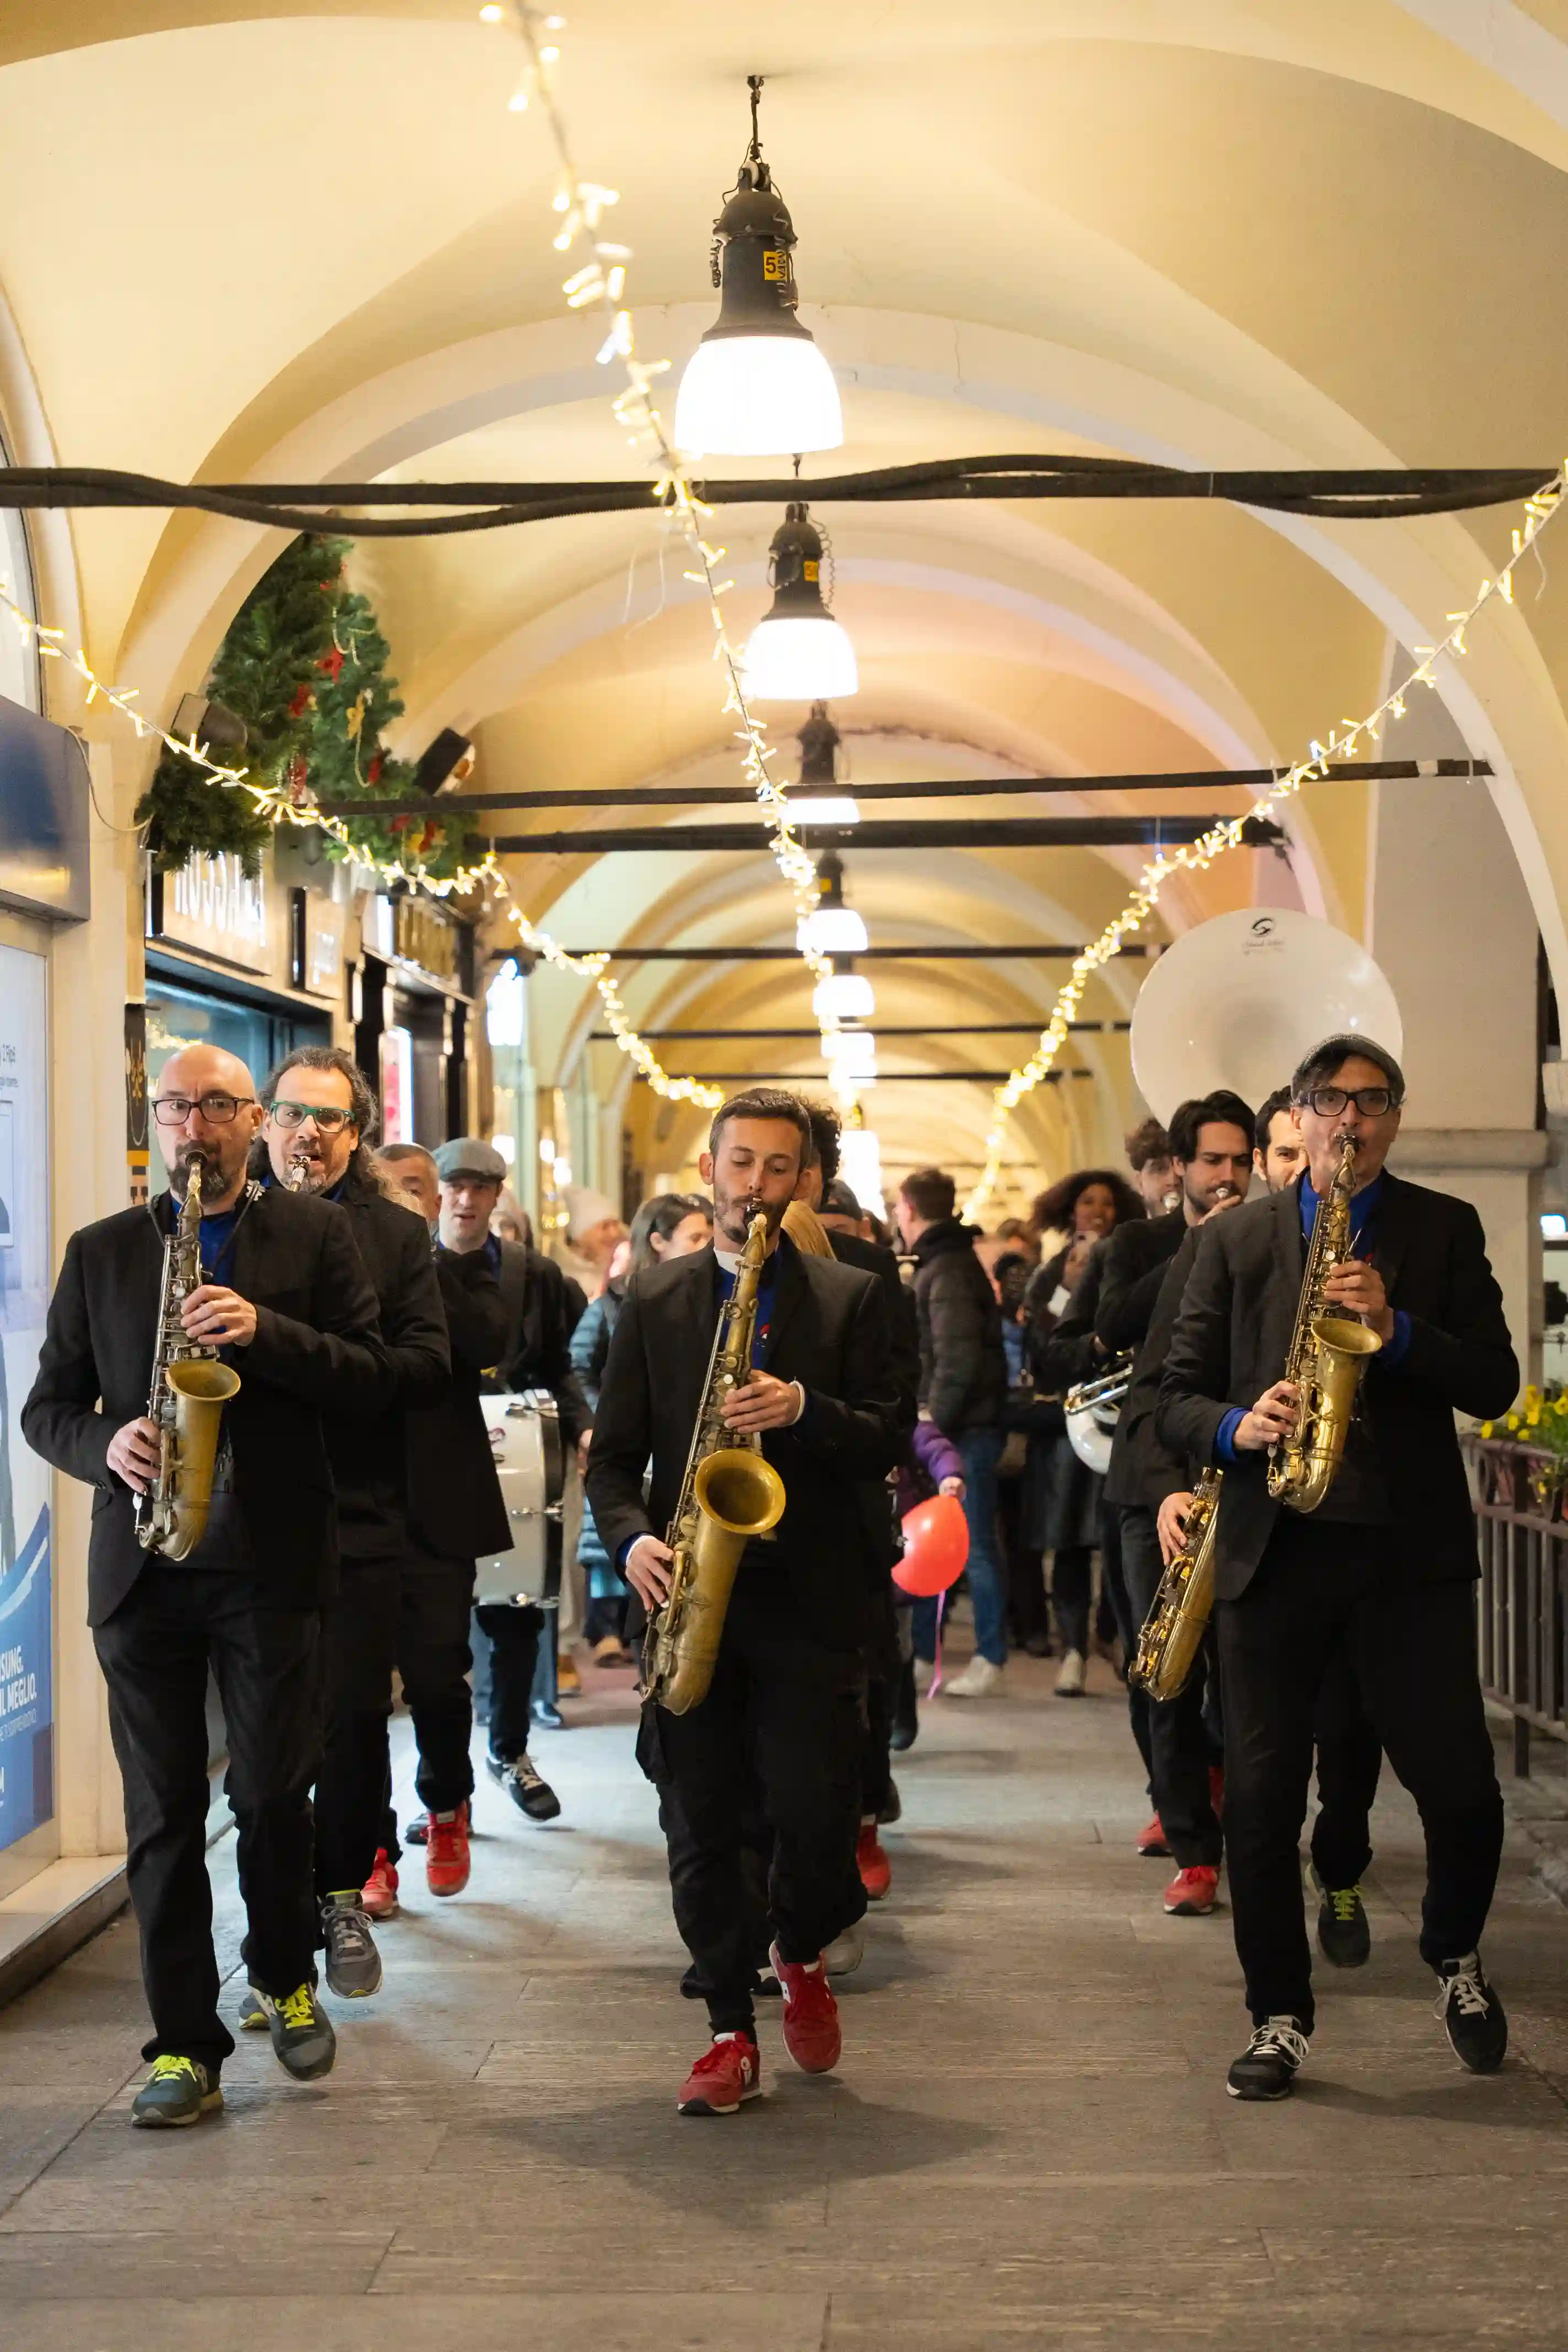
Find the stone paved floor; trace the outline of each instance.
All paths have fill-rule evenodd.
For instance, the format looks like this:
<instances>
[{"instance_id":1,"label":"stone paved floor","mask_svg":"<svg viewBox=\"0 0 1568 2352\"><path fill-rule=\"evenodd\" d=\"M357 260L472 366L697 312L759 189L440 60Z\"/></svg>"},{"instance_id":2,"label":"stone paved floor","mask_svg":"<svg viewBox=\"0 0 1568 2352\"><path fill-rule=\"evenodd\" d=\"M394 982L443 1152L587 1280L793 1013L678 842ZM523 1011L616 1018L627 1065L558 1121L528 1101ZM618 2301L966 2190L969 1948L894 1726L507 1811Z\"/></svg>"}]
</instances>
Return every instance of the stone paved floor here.
<instances>
[{"instance_id":1,"label":"stone paved floor","mask_svg":"<svg viewBox=\"0 0 1568 2352\"><path fill-rule=\"evenodd\" d=\"M631 1767L625 1703L586 1702L579 1728L539 1744L567 1809L561 1825L533 1831L483 1786L474 1875L467 1897L437 1906L416 1879L403 1921L387 1930L384 1993L340 2020L340 2065L329 2084L294 2087L249 2039L226 2074L226 2116L182 2136L132 2133L125 2118L142 2029L133 1935L121 1923L0 2018L0 2342L21 2352L279 2352L372 2340L385 2352L967 2352L981 2346L1154 2347L1221 2340L1228 2352L1568 2343L1568 1914L1527 1880L1528 1843L1512 1840L1488 1954L1513 2017L1513 2056L1499 2079L1467 2077L1446 2051L1414 1948L1415 1817L1397 1789L1380 1806L1372 1966L1326 1986L1310 2071L1285 2107L1238 2107L1222 2091L1240 2019L1227 1920L1166 1922L1158 1905L1163 1873L1131 1851L1142 1811L1120 1699L1103 1677L1084 1704L1056 1702L1046 1668L1019 1662L1004 1702L935 1704L900 1774L906 1817L889 1837L896 1883L845 2004L846 2055L838 2079L809 2080L781 2065L776 2021L763 2028L768 2097L729 2122L678 2122L672 2101L698 2021L674 1993L679 1965L649 1794ZM230 1844L216 1850L225 1955L237 1947Z\"/></svg>"}]
</instances>

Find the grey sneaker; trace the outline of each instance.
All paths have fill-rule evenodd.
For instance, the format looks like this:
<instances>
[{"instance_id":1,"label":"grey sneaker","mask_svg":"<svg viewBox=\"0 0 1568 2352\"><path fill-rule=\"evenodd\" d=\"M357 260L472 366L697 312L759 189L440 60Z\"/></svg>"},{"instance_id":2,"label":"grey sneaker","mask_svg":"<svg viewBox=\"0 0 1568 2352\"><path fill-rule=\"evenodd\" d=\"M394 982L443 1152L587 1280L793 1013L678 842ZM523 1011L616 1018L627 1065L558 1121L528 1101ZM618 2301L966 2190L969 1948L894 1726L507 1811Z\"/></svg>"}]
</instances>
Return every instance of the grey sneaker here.
<instances>
[{"instance_id":1,"label":"grey sneaker","mask_svg":"<svg viewBox=\"0 0 1568 2352\"><path fill-rule=\"evenodd\" d=\"M491 1753L487 1754L487 1766L491 1777L499 1782L516 1806L531 1820L541 1822L557 1818L562 1811L560 1799L533 1765L526 1750L508 1762Z\"/></svg>"},{"instance_id":2,"label":"grey sneaker","mask_svg":"<svg viewBox=\"0 0 1568 2352\"><path fill-rule=\"evenodd\" d=\"M356 1904L343 1904L330 1896L321 1904L321 1919L325 1955L325 1972L328 1988L342 1999L363 1999L373 1995L382 1987L383 1965L373 1936L368 1914Z\"/></svg>"},{"instance_id":3,"label":"grey sneaker","mask_svg":"<svg viewBox=\"0 0 1568 2352\"><path fill-rule=\"evenodd\" d=\"M163 2054L154 2061L148 2079L132 2104L132 2119L134 2126L153 2128L183 2127L198 2124L205 2116L222 2110L223 2094L216 2077L202 2063L180 2055Z\"/></svg>"},{"instance_id":4,"label":"grey sneaker","mask_svg":"<svg viewBox=\"0 0 1568 2352\"><path fill-rule=\"evenodd\" d=\"M279 2063L298 2081L315 2080L331 2073L335 2058L335 2032L308 1981L282 1999L275 1999L253 1987L250 1990L265 2015Z\"/></svg>"}]
</instances>

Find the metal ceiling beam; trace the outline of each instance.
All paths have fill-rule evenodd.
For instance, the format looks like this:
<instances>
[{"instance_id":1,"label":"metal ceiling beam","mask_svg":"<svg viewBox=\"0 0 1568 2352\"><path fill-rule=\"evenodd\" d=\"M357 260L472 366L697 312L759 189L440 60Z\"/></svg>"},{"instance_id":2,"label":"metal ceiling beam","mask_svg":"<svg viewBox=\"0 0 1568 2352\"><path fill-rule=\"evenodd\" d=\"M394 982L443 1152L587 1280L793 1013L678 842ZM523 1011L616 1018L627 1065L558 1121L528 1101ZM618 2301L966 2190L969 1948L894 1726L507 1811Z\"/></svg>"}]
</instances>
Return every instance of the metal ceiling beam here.
<instances>
[{"instance_id":1,"label":"metal ceiling beam","mask_svg":"<svg viewBox=\"0 0 1568 2352\"><path fill-rule=\"evenodd\" d=\"M860 852L945 849L1138 846L1155 849L1191 843L1229 818L1212 814L1198 815L871 821L854 825L801 825L797 836L808 853L832 849ZM490 845L499 855L601 855L621 853L698 856L720 854L755 855L766 849L768 837L760 816L748 824L622 827L497 836ZM1245 838L1256 846L1282 846L1286 837L1281 828L1267 821L1247 819Z\"/></svg>"},{"instance_id":2,"label":"metal ceiling beam","mask_svg":"<svg viewBox=\"0 0 1568 2352\"><path fill-rule=\"evenodd\" d=\"M712 1040L744 1040L818 1041L822 1032L816 1026L795 1028L760 1026L715 1028L689 1027L641 1031L649 1043ZM879 1021L869 1024L879 1038L989 1035L1038 1035L1045 1025L1039 1019L1026 1022L944 1024L934 1032L931 1024L890 1025ZM1068 1024L1070 1034L1110 1034L1129 1032L1130 1021L1079 1021ZM615 1042L615 1032L595 1030L588 1042Z\"/></svg>"},{"instance_id":3,"label":"metal ceiling beam","mask_svg":"<svg viewBox=\"0 0 1568 2352\"><path fill-rule=\"evenodd\" d=\"M1032 942L1000 942L988 944L921 944L872 946L858 951L853 961L983 961L986 960L1071 961L1086 951L1080 945ZM629 943L607 949L574 947L564 951L575 960L604 954L615 961L765 961L799 962L799 950L793 945L683 946L643 946ZM1119 950L1122 958L1147 958L1156 950L1145 943L1129 942ZM519 951L523 961L528 961L525 950Z\"/></svg>"},{"instance_id":4,"label":"metal ceiling beam","mask_svg":"<svg viewBox=\"0 0 1568 2352\"><path fill-rule=\"evenodd\" d=\"M1010 1070L944 1069L921 1072L882 1072L875 1081L863 1081L868 1087L903 1083L973 1083L994 1087L1004 1085L1013 1074ZM797 1086L803 1083L828 1083L826 1067L819 1077L816 1073L770 1073L755 1070L700 1070L689 1074L708 1084ZM1039 1083L1056 1084L1065 1078L1090 1080L1096 1074L1086 1068L1050 1069Z\"/></svg>"},{"instance_id":5,"label":"metal ceiling beam","mask_svg":"<svg viewBox=\"0 0 1568 2352\"><path fill-rule=\"evenodd\" d=\"M1291 771L1276 767L1062 777L912 780L863 783L843 777L834 786L787 784L786 791L815 795L831 790L864 802L995 796L1089 794L1136 791L1264 790ZM655 785L621 789L542 789L441 796L434 803L428 794L374 800L361 796L321 800L323 814L357 817L587 807L716 806L754 810L756 795L743 787L726 785ZM1447 778L1484 779L1492 774L1489 761L1447 758L1336 763L1323 781L1337 782Z\"/></svg>"}]
</instances>

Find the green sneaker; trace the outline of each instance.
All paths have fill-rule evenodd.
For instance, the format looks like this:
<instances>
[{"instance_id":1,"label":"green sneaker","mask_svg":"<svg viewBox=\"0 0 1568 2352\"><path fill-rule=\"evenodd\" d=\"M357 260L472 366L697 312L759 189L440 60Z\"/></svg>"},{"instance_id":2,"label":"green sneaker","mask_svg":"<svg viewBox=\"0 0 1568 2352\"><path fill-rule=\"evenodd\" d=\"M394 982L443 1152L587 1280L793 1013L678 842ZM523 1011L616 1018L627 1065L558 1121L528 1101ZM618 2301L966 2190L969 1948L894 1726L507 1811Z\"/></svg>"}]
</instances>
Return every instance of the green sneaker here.
<instances>
[{"instance_id":1,"label":"green sneaker","mask_svg":"<svg viewBox=\"0 0 1568 2352\"><path fill-rule=\"evenodd\" d=\"M224 2104L222 2090L216 2076L201 2063L182 2055L163 2054L154 2061L148 2079L132 2105L132 2125L151 2128L183 2127L199 2123L205 2116L221 2111Z\"/></svg>"},{"instance_id":2,"label":"green sneaker","mask_svg":"<svg viewBox=\"0 0 1568 2352\"><path fill-rule=\"evenodd\" d=\"M335 2058L335 2033L309 1981L281 1999L275 1999L255 1988L250 1989L265 2017L279 2063L298 2081L316 2080L331 2073Z\"/></svg>"},{"instance_id":3,"label":"green sneaker","mask_svg":"<svg viewBox=\"0 0 1568 2352\"><path fill-rule=\"evenodd\" d=\"M1332 1890L1323 1885L1315 1868L1309 1871L1310 1884L1321 1897L1317 1924L1317 1940L1325 1958L1335 1967L1351 1968L1364 1965L1370 1957L1372 1946L1371 1931L1359 1885Z\"/></svg>"},{"instance_id":4,"label":"green sneaker","mask_svg":"<svg viewBox=\"0 0 1568 2352\"><path fill-rule=\"evenodd\" d=\"M268 2009L263 1999L253 1987L247 1986L239 2008L237 2022L240 2032L261 2032L269 2031L270 2023ZM311 1979L311 1991L318 1990L318 1978L313 1969Z\"/></svg>"}]
</instances>

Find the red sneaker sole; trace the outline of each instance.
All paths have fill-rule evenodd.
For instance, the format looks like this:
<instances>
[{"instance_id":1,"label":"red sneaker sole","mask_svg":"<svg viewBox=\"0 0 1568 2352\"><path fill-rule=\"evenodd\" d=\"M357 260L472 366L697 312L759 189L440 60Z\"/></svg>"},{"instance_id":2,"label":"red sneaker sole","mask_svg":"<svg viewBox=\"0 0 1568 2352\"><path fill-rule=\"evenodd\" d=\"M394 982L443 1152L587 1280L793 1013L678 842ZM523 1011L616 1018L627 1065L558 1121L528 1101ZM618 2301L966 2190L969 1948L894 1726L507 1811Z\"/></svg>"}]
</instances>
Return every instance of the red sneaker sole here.
<instances>
[{"instance_id":1,"label":"red sneaker sole","mask_svg":"<svg viewBox=\"0 0 1568 2352\"><path fill-rule=\"evenodd\" d=\"M791 2040L787 2024L784 2035L785 2050L797 2070L812 2074L826 2074L837 2066L842 2053L842 2036L838 2035L830 2047L825 2044L818 2048L809 2048L805 2051L796 2049Z\"/></svg>"},{"instance_id":2,"label":"red sneaker sole","mask_svg":"<svg viewBox=\"0 0 1568 2352\"><path fill-rule=\"evenodd\" d=\"M678 2113L683 2116L693 2116L702 2117L721 2117L737 2113L742 2105L762 2095L762 2084L757 2084L742 2092L737 2101L730 2105L720 2105L701 2098L689 2101L678 2101Z\"/></svg>"},{"instance_id":3,"label":"red sneaker sole","mask_svg":"<svg viewBox=\"0 0 1568 2352\"><path fill-rule=\"evenodd\" d=\"M1209 1916L1218 1908L1215 1901L1204 1904L1186 1901L1175 1905L1166 1904L1163 1908L1167 1916Z\"/></svg>"},{"instance_id":4,"label":"red sneaker sole","mask_svg":"<svg viewBox=\"0 0 1568 2352\"><path fill-rule=\"evenodd\" d=\"M427 1878L427 1889L430 1894L439 1899L453 1896L464 1891L468 1882L466 1874L462 1879L450 1885L438 1885Z\"/></svg>"}]
</instances>

